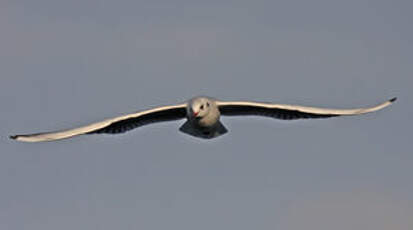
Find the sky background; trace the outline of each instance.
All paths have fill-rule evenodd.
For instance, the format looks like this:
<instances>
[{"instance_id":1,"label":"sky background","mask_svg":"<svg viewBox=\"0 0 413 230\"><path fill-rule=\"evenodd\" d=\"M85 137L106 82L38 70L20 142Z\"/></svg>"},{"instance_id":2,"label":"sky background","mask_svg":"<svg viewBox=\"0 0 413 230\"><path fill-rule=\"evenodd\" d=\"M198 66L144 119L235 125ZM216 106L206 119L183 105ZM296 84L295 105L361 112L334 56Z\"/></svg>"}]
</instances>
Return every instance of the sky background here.
<instances>
[{"instance_id":1,"label":"sky background","mask_svg":"<svg viewBox=\"0 0 413 230\"><path fill-rule=\"evenodd\" d=\"M413 81L413 56L412 1L357 0L339 1L316 0L308 1L184 1L79 0L67 1L43 0L1 0L0 5L0 106L0 229L14 230L95 229L162 229L191 230L231 229L346 230L350 229L399 230L413 229L413 155L412 151ZM55 130L72 127L155 106L179 103L197 95L206 95L225 100L251 100L316 106L346 108L373 105L395 96L400 99L393 106L372 114L321 120L282 121L256 117L222 118L230 133L212 140L196 139L177 130L184 121L156 124L140 128L123 135L93 135L47 143L19 143L8 139L8 135Z\"/></svg>"}]
</instances>

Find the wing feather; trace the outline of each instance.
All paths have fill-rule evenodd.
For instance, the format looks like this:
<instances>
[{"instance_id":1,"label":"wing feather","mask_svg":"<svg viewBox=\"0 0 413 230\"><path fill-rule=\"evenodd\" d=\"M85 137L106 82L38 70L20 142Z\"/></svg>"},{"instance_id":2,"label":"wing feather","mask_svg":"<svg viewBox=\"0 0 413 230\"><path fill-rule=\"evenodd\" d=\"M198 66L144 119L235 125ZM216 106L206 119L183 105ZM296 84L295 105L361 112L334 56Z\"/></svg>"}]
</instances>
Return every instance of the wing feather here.
<instances>
[{"instance_id":1,"label":"wing feather","mask_svg":"<svg viewBox=\"0 0 413 230\"><path fill-rule=\"evenodd\" d=\"M396 97L385 102L372 107L359 108L353 109L334 109L304 106L283 104L278 104L264 103L244 101L231 101L233 102L217 101L216 103L222 115L227 116L250 115L255 115L271 117L279 119L288 120L296 119L315 118L325 118L338 116L353 115L357 115L376 111L384 108L388 106L394 102L396 99Z\"/></svg>"},{"instance_id":2,"label":"wing feather","mask_svg":"<svg viewBox=\"0 0 413 230\"><path fill-rule=\"evenodd\" d=\"M186 114L186 104L178 104L180 105L165 106L120 116L76 128L53 132L49 132L21 135L10 136L10 138L20 141L29 142L35 142L50 141L68 138L75 136L84 134L105 133L113 134L122 133L141 126L157 122L177 120L185 118Z\"/></svg>"}]
</instances>

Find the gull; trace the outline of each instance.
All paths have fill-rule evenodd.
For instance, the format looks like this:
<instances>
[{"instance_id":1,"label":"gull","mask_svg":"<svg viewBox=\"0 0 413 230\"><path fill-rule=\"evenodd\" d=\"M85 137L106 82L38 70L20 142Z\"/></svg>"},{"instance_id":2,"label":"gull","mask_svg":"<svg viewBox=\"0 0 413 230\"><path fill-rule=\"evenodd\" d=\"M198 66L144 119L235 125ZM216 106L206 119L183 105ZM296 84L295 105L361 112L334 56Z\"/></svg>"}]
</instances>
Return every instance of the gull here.
<instances>
[{"instance_id":1,"label":"gull","mask_svg":"<svg viewBox=\"0 0 413 230\"><path fill-rule=\"evenodd\" d=\"M59 131L10 136L11 139L26 142L38 142L59 140L85 134L119 134L146 125L158 122L173 121L187 118L186 122L181 126L179 130L194 137L209 139L217 137L227 133L227 130L220 121L220 116L242 116L249 115L261 116L285 120L289 120L313 118L327 118L341 116L359 115L376 111L385 108L394 102L398 98L393 98L375 106L352 109L336 109L283 104L266 103L247 101L221 101L210 97L200 96L191 99L185 103L174 105L164 106L120 116L72 129L63 130Z\"/></svg>"}]
</instances>

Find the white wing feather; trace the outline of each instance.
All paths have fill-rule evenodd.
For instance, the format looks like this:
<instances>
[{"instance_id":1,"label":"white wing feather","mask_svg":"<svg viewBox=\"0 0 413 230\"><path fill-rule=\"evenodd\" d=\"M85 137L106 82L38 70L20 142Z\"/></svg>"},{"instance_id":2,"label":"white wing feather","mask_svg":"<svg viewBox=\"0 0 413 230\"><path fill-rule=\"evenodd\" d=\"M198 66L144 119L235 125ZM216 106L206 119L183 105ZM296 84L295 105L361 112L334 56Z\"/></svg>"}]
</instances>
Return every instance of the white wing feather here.
<instances>
[{"instance_id":1,"label":"white wing feather","mask_svg":"<svg viewBox=\"0 0 413 230\"><path fill-rule=\"evenodd\" d=\"M126 120L133 118L137 118L143 115L147 115L148 114L170 109L186 108L186 104L178 104L180 105L165 106L152 109L129 114L120 116L94 123L84 126L72 129L63 130L54 132L49 132L39 133L24 135L20 135L10 136L10 138L20 141L27 142L34 142L51 141L63 139L73 137L79 135L85 134L104 128L116 122Z\"/></svg>"},{"instance_id":2,"label":"white wing feather","mask_svg":"<svg viewBox=\"0 0 413 230\"><path fill-rule=\"evenodd\" d=\"M230 106L235 107L239 106L240 107L244 106L249 107L253 110L253 107L257 108L276 109L288 111L296 111L310 114L321 115L333 115L337 116L350 115L356 115L363 114L376 111L384 108L392 104L398 98L392 98L392 99L372 107L368 107L352 109L337 109L325 108L302 106L296 105L280 104L262 103L258 102L240 101L217 101L216 104L220 107Z\"/></svg>"}]
</instances>

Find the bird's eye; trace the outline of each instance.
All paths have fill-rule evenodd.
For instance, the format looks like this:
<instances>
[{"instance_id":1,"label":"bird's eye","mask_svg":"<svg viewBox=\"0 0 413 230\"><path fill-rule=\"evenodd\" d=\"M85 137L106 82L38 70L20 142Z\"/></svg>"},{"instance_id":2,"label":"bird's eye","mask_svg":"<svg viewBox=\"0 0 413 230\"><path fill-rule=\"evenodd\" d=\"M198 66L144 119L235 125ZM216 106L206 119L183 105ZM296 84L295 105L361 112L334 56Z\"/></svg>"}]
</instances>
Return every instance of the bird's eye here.
<instances>
[{"instance_id":1,"label":"bird's eye","mask_svg":"<svg viewBox=\"0 0 413 230\"><path fill-rule=\"evenodd\" d=\"M204 109L204 105L201 105L200 108L202 111Z\"/></svg>"}]
</instances>

